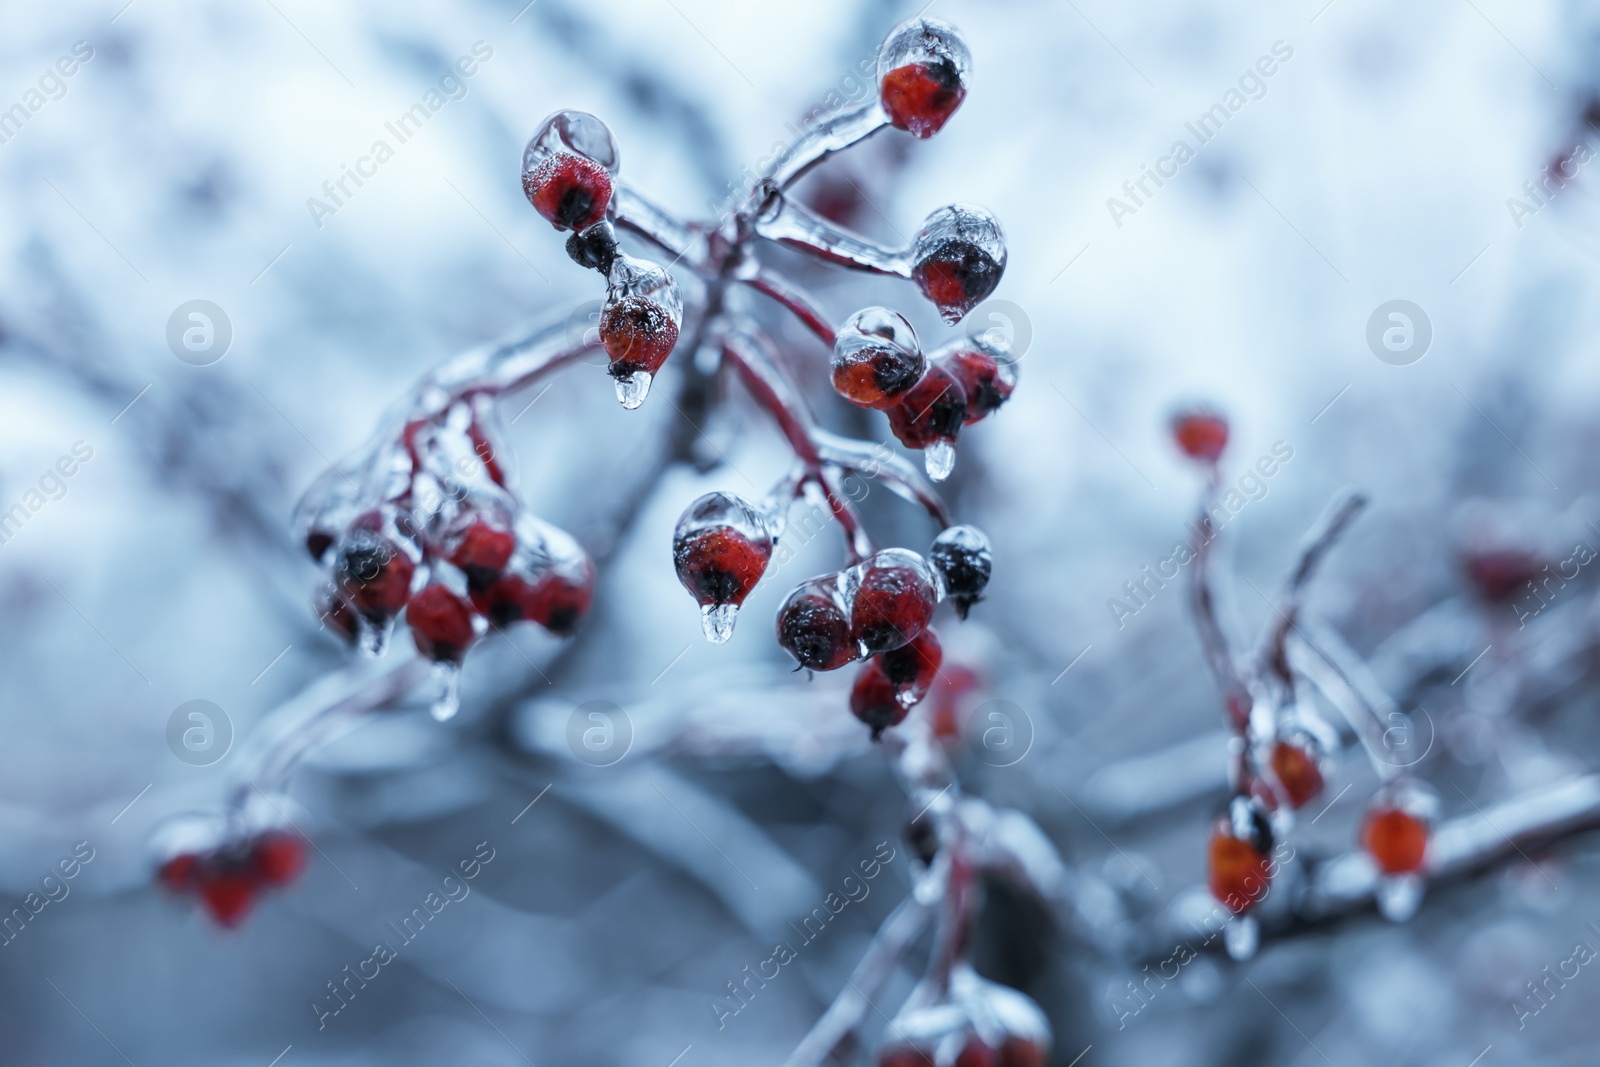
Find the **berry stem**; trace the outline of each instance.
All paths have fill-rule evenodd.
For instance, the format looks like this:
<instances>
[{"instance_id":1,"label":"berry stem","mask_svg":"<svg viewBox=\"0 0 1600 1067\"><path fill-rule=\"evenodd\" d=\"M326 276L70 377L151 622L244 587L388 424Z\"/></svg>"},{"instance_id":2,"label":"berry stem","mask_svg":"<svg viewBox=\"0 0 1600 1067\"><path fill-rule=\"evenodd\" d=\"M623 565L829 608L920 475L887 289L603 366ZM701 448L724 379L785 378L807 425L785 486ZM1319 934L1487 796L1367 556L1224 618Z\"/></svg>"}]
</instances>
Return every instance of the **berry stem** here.
<instances>
[{"instance_id":1,"label":"berry stem","mask_svg":"<svg viewBox=\"0 0 1600 1067\"><path fill-rule=\"evenodd\" d=\"M1365 506L1368 500L1362 493L1348 492L1331 503L1317 524L1304 536L1295 566L1285 583L1274 611L1274 620L1265 633L1256 657L1259 672L1273 672L1288 684L1285 643L1290 632L1296 626L1308 583L1327 553Z\"/></svg>"},{"instance_id":2,"label":"berry stem","mask_svg":"<svg viewBox=\"0 0 1600 1067\"><path fill-rule=\"evenodd\" d=\"M648 240L674 257L676 262L680 259L696 269L706 263L707 253L704 238L695 228L685 224L623 182L618 182L612 197L613 220L616 225Z\"/></svg>"},{"instance_id":3,"label":"berry stem","mask_svg":"<svg viewBox=\"0 0 1600 1067\"><path fill-rule=\"evenodd\" d=\"M758 201L771 194L785 190L812 168L830 156L860 143L888 126L890 121L875 98L813 126L787 148L768 168L764 176L768 180L757 186L751 199Z\"/></svg>"},{"instance_id":4,"label":"berry stem","mask_svg":"<svg viewBox=\"0 0 1600 1067\"><path fill-rule=\"evenodd\" d=\"M911 255L908 249L894 250L885 248L829 222L792 200L779 196L765 213L754 221L755 232L763 238L815 256L827 262L854 269L909 279L912 271Z\"/></svg>"},{"instance_id":5,"label":"berry stem","mask_svg":"<svg viewBox=\"0 0 1600 1067\"><path fill-rule=\"evenodd\" d=\"M774 272L762 269L753 277L739 279L752 288L772 299L789 310L831 349L837 339L837 328L830 323L825 313L818 308L810 295Z\"/></svg>"},{"instance_id":6,"label":"berry stem","mask_svg":"<svg viewBox=\"0 0 1600 1067\"><path fill-rule=\"evenodd\" d=\"M896 495L923 507L938 524L940 531L952 525L952 519L944 502L928 480L922 467L909 461L885 444L867 442L841 436L816 428L813 437L824 460L869 478L881 479Z\"/></svg>"}]
</instances>

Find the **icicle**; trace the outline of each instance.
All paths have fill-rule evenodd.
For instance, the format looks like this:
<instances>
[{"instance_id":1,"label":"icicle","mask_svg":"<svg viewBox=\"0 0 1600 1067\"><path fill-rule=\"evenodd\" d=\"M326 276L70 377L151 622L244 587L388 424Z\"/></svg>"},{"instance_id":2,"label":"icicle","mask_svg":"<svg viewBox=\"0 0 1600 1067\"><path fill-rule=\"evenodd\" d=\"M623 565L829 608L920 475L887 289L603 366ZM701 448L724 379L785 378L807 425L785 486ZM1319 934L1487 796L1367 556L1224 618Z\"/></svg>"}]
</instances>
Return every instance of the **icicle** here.
<instances>
[{"instance_id":1,"label":"icicle","mask_svg":"<svg viewBox=\"0 0 1600 1067\"><path fill-rule=\"evenodd\" d=\"M434 675L439 691L429 711L435 720L442 722L455 716L459 709L459 687L460 669L458 665L440 662L434 665Z\"/></svg>"},{"instance_id":2,"label":"icicle","mask_svg":"<svg viewBox=\"0 0 1600 1067\"><path fill-rule=\"evenodd\" d=\"M734 632L739 606L732 603L701 605L701 617L703 630L708 641L714 644L722 644L727 642Z\"/></svg>"},{"instance_id":3,"label":"icicle","mask_svg":"<svg viewBox=\"0 0 1600 1067\"><path fill-rule=\"evenodd\" d=\"M1381 915L1391 923L1407 923L1418 911L1423 900L1425 888L1424 880L1417 874L1404 874L1395 876L1384 876L1380 878L1376 890L1376 904Z\"/></svg>"},{"instance_id":4,"label":"icicle","mask_svg":"<svg viewBox=\"0 0 1600 1067\"><path fill-rule=\"evenodd\" d=\"M924 461L927 474L934 482L942 482L952 473L956 459L956 450L954 442L948 439L942 438L928 444L924 450Z\"/></svg>"},{"instance_id":5,"label":"icicle","mask_svg":"<svg viewBox=\"0 0 1600 1067\"><path fill-rule=\"evenodd\" d=\"M618 400L625 410L634 410L640 407L647 397L652 381L652 374L641 370L632 373L624 377L613 379Z\"/></svg>"},{"instance_id":6,"label":"icicle","mask_svg":"<svg viewBox=\"0 0 1600 1067\"><path fill-rule=\"evenodd\" d=\"M1236 961L1246 961L1254 957L1259 946L1259 924L1253 916L1239 915L1232 918L1224 929L1224 938L1226 950L1229 956Z\"/></svg>"}]
</instances>

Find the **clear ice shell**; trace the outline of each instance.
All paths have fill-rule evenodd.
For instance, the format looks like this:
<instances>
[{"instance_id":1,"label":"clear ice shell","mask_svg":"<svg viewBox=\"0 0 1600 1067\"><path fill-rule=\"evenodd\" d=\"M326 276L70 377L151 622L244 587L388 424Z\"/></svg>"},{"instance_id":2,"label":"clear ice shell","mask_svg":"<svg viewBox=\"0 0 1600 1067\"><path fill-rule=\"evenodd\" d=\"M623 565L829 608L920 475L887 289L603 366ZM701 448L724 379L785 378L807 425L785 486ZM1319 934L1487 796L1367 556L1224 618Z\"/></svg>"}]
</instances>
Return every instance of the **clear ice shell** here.
<instances>
[{"instance_id":1,"label":"clear ice shell","mask_svg":"<svg viewBox=\"0 0 1600 1067\"><path fill-rule=\"evenodd\" d=\"M837 366L848 361L850 356L862 349L892 347L917 357L921 361L921 348L912 325L905 317L894 311L880 306L864 308L850 316L837 333L833 353L833 364Z\"/></svg>"},{"instance_id":2,"label":"clear ice shell","mask_svg":"<svg viewBox=\"0 0 1600 1067\"><path fill-rule=\"evenodd\" d=\"M701 606L701 618L703 630L706 637L712 644L724 644L730 639L734 632L739 606L732 603L725 604L707 604Z\"/></svg>"},{"instance_id":3,"label":"clear ice shell","mask_svg":"<svg viewBox=\"0 0 1600 1067\"><path fill-rule=\"evenodd\" d=\"M951 325L958 323L997 286L1006 266L1007 252L1003 232L996 217L984 208L970 205L952 204L934 210L927 218L913 241L911 251L913 277L919 279L925 266L938 255L953 250L965 253L978 252L992 264L992 278L985 279L986 288L981 291L970 291L963 299L935 303L942 318Z\"/></svg>"},{"instance_id":4,"label":"clear ice shell","mask_svg":"<svg viewBox=\"0 0 1600 1067\"><path fill-rule=\"evenodd\" d=\"M929 444L924 450L924 465L929 478L937 483L947 479L953 471L956 460L956 447L954 442L948 439L941 438Z\"/></svg>"},{"instance_id":5,"label":"clear ice shell","mask_svg":"<svg viewBox=\"0 0 1600 1067\"><path fill-rule=\"evenodd\" d=\"M604 122L592 114L573 110L563 110L550 115L535 133L526 146L522 162L522 174L524 179L549 157L559 152L567 152L593 161L615 176L619 167L619 154L613 135Z\"/></svg>"},{"instance_id":6,"label":"clear ice shell","mask_svg":"<svg viewBox=\"0 0 1600 1067\"><path fill-rule=\"evenodd\" d=\"M362 654L370 658L381 657L386 650L393 627L393 620L389 619L377 625L363 616L358 615L358 632L357 647Z\"/></svg>"},{"instance_id":7,"label":"clear ice shell","mask_svg":"<svg viewBox=\"0 0 1600 1067\"><path fill-rule=\"evenodd\" d=\"M682 326L683 302L680 288L671 273L665 268L651 261L618 253L607 276L608 292L605 306L609 307L628 297L640 297L658 305L669 317L675 326Z\"/></svg>"},{"instance_id":8,"label":"clear ice shell","mask_svg":"<svg viewBox=\"0 0 1600 1067\"><path fill-rule=\"evenodd\" d=\"M1224 940L1226 951L1231 959L1242 962L1252 959L1258 950L1260 938L1258 921L1251 915L1235 915L1228 922L1224 929Z\"/></svg>"},{"instance_id":9,"label":"clear ice shell","mask_svg":"<svg viewBox=\"0 0 1600 1067\"><path fill-rule=\"evenodd\" d=\"M959 31L949 24L936 19L912 18L893 28L880 46L878 53L877 76L879 83L891 71L912 63L928 65L941 61L952 63L963 83L969 81L971 70L971 53Z\"/></svg>"},{"instance_id":10,"label":"clear ice shell","mask_svg":"<svg viewBox=\"0 0 1600 1067\"><path fill-rule=\"evenodd\" d=\"M1375 889L1375 899L1378 910L1385 919L1394 923L1406 923L1419 911L1425 892L1425 882L1419 875L1411 873L1394 876L1381 876Z\"/></svg>"},{"instance_id":11,"label":"clear ice shell","mask_svg":"<svg viewBox=\"0 0 1600 1067\"><path fill-rule=\"evenodd\" d=\"M445 663L436 663L434 667L435 680L438 687L438 693L430 708L430 713L436 721L443 722L455 716L460 709L459 690L460 669L456 665Z\"/></svg>"},{"instance_id":12,"label":"clear ice shell","mask_svg":"<svg viewBox=\"0 0 1600 1067\"><path fill-rule=\"evenodd\" d=\"M653 379L652 375L645 371L640 370L621 378L614 378L613 382L617 397L623 408L631 411L640 407L648 395Z\"/></svg>"}]
</instances>

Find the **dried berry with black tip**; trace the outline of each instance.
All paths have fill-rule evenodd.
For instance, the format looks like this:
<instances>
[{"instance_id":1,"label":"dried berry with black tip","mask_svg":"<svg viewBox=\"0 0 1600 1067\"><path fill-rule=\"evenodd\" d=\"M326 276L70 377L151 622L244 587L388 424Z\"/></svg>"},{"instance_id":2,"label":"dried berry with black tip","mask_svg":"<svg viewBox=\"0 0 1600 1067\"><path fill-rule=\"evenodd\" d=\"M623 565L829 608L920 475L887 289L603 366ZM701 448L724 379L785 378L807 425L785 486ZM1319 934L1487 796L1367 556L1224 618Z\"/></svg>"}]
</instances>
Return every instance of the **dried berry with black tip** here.
<instances>
[{"instance_id":1,"label":"dried berry with black tip","mask_svg":"<svg viewBox=\"0 0 1600 1067\"><path fill-rule=\"evenodd\" d=\"M935 540L930 550L929 560L943 580L947 594L961 618L965 619L972 606L980 600L992 573L992 552L987 538L976 526L958 525L944 530Z\"/></svg>"}]
</instances>

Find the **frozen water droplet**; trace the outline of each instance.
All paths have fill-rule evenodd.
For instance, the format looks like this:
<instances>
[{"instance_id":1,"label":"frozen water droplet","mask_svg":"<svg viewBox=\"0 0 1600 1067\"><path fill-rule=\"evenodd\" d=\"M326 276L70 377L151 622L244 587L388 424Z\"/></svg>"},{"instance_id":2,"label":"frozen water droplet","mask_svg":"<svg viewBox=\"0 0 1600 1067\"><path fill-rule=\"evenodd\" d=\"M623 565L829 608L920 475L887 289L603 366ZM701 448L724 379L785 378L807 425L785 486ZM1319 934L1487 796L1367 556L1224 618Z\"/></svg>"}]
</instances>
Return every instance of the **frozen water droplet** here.
<instances>
[{"instance_id":1,"label":"frozen water droplet","mask_svg":"<svg viewBox=\"0 0 1600 1067\"><path fill-rule=\"evenodd\" d=\"M1226 951L1231 958L1237 961L1246 961L1254 957L1259 946L1259 925L1254 917L1246 915L1239 915L1232 918L1225 928L1224 934Z\"/></svg>"},{"instance_id":2,"label":"frozen water droplet","mask_svg":"<svg viewBox=\"0 0 1600 1067\"><path fill-rule=\"evenodd\" d=\"M1399 923L1408 922L1418 911L1424 895L1425 884L1422 878L1414 873L1396 876L1387 876L1380 878L1375 894L1377 906L1381 915L1390 922Z\"/></svg>"},{"instance_id":3,"label":"frozen water droplet","mask_svg":"<svg viewBox=\"0 0 1600 1067\"><path fill-rule=\"evenodd\" d=\"M386 650L392 627L391 621L376 624L364 618L358 623L358 649L363 655L374 658L382 656Z\"/></svg>"},{"instance_id":4,"label":"frozen water droplet","mask_svg":"<svg viewBox=\"0 0 1600 1067\"><path fill-rule=\"evenodd\" d=\"M702 604L701 613L703 630L708 641L714 644L724 644L732 637L737 619L738 604Z\"/></svg>"},{"instance_id":5,"label":"frozen water droplet","mask_svg":"<svg viewBox=\"0 0 1600 1067\"><path fill-rule=\"evenodd\" d=\"M646 371L636 371L626 376L614 379L614 383L618 400L626 410L634 410L641 406L648 394L652 381L652 376Z\"/></svg>"},{"instance_id":6,"label":"frozen water droplet","mask_svg":"<svg viewBox=\"0 0 1600 1067\"><path fill-rule=\"evenodd\" d=\"M946 480L952 472L956 461L956 451L955 442L941 437L924 448L924 460L926 472L931 479L937 482Z\"/></svg>"},{"instance_id":7,"label":"frozen water droplet","mask_svg":"<svg viewBox=\"0 0 1600 1067\"><path fill-rule=\"evenodd\" d=\"M442 722L451 718L459 711L459 686L460 668L452 664L440 663L435 665L435 677L440 689L430 710L434 720Z\"/></svg>"}]
</instances>

